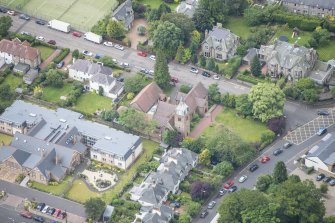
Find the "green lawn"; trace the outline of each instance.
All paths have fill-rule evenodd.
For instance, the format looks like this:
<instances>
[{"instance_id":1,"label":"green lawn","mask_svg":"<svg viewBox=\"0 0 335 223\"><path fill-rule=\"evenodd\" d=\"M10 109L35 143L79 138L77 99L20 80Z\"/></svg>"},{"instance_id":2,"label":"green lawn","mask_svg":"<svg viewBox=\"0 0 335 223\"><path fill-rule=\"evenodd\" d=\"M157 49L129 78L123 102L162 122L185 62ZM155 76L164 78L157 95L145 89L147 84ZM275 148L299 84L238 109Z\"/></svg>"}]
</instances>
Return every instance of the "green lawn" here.
<instances>
[{"instance_id":1,"label":"green lawn","mask_svg":"<svg viewBox=\"0 0 335 223\"><path fill-rule=\"evenodd\" d=\"M107 97L104 97L92 92L91 92L83 95L79 98L75 107L73 108L81 112L87 114L92 114L98 110L99 109L111 109L112 107L112 99Z\"/></svg>"},{"instance_id":2,"label":"green lawn","mask_svg":"<svg viewBox=\"0 0 335 223\"><path fill-rule=\"evenodd\" d=\"M67 96L71 90L72 85L68 83L65 83L63 87L61 88L47 87L43 88L43 91L42 100L48 101L53 103L57 103L61 101L60 97L63 96Z\"/></svg>"},{"instance_id":3,"label":"green lawn","mask_svg":"<svg viewBox=\"0 0 335 223\"><path fill-rule=\"evenodd\" d=\"M9 145L12 139L12 136L11 136L4 134L0 133L0 143L4 143L5 145Z\"/></svg>"},{"instance_id":4,"label":"green lawn","mask_svg":"<svg viewBox=\"0 0 335 223\"><path fill-rule=\"evenodd\" d=\"M319 56L319 59L325 61L329 61L327 60L334 59L335 57L335 40L332 39L329 45L328 45L324 47L317 48L317 52Z\"/></svg>"},{"instance_id":5,"label":"green lawn","mask_svg":"<svg viewBox=\"0 0 335 223\"><path fill-rule=\"evenodd\" d=\"M139 0L139 2L143 4L148 5L152 8L153 8L157 9L160 5L161 4L163 3L163 0ZM177 3L172 3L170 4L169 2L169 4L168 4L173 12L175 9L178 5Z\"/></svg>"},{"instance_id":6,"label":"green lawn","mask_svg":"<svg viewBox=\"0 0 335 223\"><path fill-rule=\"evenodd\" d=\"M223 25L226 28L230 30L237 35L243 39L247 39L247 38L250 34L250 28L247 24L244 18L242 17L229 17L227 23Z\"/></svg>"},{"instance_id":7,"label":"green lawn","mask_svg":"<svg viewBox=\"0 0 335 223\"><path fill-rule=\"evenodd\" d=\"M140 156L136 162L121 176L118 183L112 189L100 194L99 193L91 192L84 183L80 180L76 180L71 188L65 196L70 199L78 202L83 203L91 197L101 197L106 203L110 203L122 189L124 186L130 182L132 177L136 172L138 167L143 163L147 162L152 156L154 152L158 146L158 143L148 140L142 138L144 152Z\"/></svg>"},{"instance_id":8,"label":"green lawn","mask_svg":"<svg viewBox=\"0 0 335 223\"><path fill-rule=\"evenodd\" d=\"M241 117L237 116L236 112L234 110L228 109L223 109L220 114L216 117L215 122L215 123L205 129L204 133L205 137L207 135L211 135L218 127L223 126L229 129L237 134L244 140L251 143L258 142L260 142L261 136L264 133L270 131L263 123L258 122L251 119L245 119Z\"/></svg>"},{"instance_id":9,"label":"green lawn","mask_svg":"<svg viewBox=\"0 0 335 223\"><path fill-rule=\"evenodd\" d=\"M278 26L277 30L271 42L272 42L277 39L281 36L283 35L287 37L288 37L290 43L295 43L296 41L298 45L303 46L308 43L308 42L311 38L312 34L313 33L304 31L300 33L298 37L292 37L292 28L287 27L283 26Z\"/></svg>"},{"instance_id":10,"label":"green lawn","mask_svg":"<svg viewBox=\"0 0 335 223\"><path fill-rule=\"evenodd\" d=\"M3 83L1 84L7 84L12 88L10 89L14 90L18 87L19 87L23 84L23 80L22 77L18 77L12 74L8 74L10 75L7 75Z\"/></svg>"},{"instance_id":11,"label":"green lawn","mask_svg":"<svg viewBox=\"0 0 335 223\"><path fill-rule=\"evenodd\" d=\"M35 47L39 49L41 53L41 57L42 61L46 60L54 51L55 50L49 47L43 46L39 45L41 46L37 46Z\"/></svg>"},{"instance_id":12,"label":"green lawn","mask_svg":"<svg viewBox=\"0 0 335 223\"><path fill-rule=\"evenodd\" d=\"M32 181L32 188L49 193L51 193L58 196L63 194L64 193L66 188L71 180L72 180L72 176L66 176L63 181L56 186L46 185L36 182Z\"/></svg>"}]
</instances>

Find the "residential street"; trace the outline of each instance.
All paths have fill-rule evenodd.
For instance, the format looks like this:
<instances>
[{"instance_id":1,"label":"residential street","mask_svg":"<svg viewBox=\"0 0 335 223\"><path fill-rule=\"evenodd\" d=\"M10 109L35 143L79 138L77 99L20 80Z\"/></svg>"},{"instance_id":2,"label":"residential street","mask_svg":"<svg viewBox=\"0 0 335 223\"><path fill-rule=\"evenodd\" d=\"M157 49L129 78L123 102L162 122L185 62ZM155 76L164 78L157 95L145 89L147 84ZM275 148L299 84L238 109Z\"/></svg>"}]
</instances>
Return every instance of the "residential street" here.
<instances>
[{"instance_id":1,"label":"residential street","mask_svg":"<svg viewBox=\"0 0 335 223\"><path fill-rule=\"evenodd\" d=\"M18 212L16 212L14 208L5 205L1 205L3 206L0 206L0 222L3 223L31 223L36 222L31 219L28 219L20 216Z\"/></svg>"}]
</instances>

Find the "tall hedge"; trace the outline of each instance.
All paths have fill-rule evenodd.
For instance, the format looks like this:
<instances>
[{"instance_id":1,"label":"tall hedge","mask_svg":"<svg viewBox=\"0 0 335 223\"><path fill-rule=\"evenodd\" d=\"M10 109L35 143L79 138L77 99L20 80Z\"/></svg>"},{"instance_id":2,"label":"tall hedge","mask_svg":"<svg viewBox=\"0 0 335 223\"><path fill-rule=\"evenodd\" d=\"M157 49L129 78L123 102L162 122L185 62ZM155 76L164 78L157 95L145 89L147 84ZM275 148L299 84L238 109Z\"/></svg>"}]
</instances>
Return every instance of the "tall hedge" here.
<instances>
[{"instance_id":1,"label":"tall hedge","mask_svg":"<svg viewBox=\"0 0 335 223\"><path fill-rule=\"evenodd\" d=\"M70 52L70 49L68 48L64 48L60 51L62 52L52 61L57 64L61 62Z\"/></svg>"}]
</instances>

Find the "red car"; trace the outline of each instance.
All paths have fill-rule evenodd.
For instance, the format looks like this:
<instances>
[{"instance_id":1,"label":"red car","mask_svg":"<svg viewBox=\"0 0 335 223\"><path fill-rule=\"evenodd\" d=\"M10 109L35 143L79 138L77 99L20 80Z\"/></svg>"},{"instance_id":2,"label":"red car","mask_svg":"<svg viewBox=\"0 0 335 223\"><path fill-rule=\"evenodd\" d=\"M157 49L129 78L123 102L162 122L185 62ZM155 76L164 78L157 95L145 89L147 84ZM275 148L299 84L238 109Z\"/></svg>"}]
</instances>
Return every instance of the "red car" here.
<instances>
[{"instance_id":1,"label":"red car","mask_svg":"<svg viewBox=\"0 0 335 223\"><path fill-rule=\"evenodd\" d=\"M140 51L136 54L143 57L147 57L147 53L142 51Z\"/></svg>"},{"instance_id":2,"label":"red car","mask_svg":"<svg viewBox=\"0 0 335 223\"><path fill-rule=\"evenodd\" d=\"M265 155L265 157L264 155L261 159L261 163L265 163L269 161L270 159L270 157Z\"/></svg>"},{"instance_id":3,"label":"red car","mask_svg":"<svg viewBox=\"0 0 335 223\"><path fill-rule=\"evenodd\" d=\"M61 213L61 209L56 209L52 216L54 217L58 217Z\"/></svg>"},{"instance_id":4,"label":"red car","mask_svg":"<svg viewBox=\"0 0 335 223\"><path fill-rule=\"evenodd\" d=\"M233 180L229 180L224 184L224 188L227 189L231 188L234 184L234 181Z\"/></svg>"},{"instance_id":5,"label":"red car","mask_svg":"<svg viewBox=\"0 0 335 223\"><path fill-rule=\"evenodd\" d=\"M57 218L62 219L64 219L67 215L67 214L64 210L63 212L59 214Z\"/></svg>"},{"instance_id":6,"label":"red car","mask_svg":"<svg viewBox=\"0 0 335 223\"><path fill-rule=\"evenodd\" d=\"M175 83L178 83L178 78L176 77L171 77L171 81Z\"/></svg>"},{"instance_id":7,"label":"red car","mask_svg":"<svg viewBox=\"0 0 335 223\"><path fill-rule=\"evenodd\" d=\"M32 219L33 214L31 212L25 211L23 212L21 212L20 215L25 218Z\"/></svg>"},{"instance_id":8,"label":"red car","mask_svg":"<svg viewBox=\"0 0 335 223\"><path fill-rule=\"evenodd\" d=\"M56 41L54 40L50 40L46 43L53 45L56 45Z\"/></svg>"},{"instance_id":9,"label":"red car","mask_svg":"<svg viewBox=\"0 0 335 223\"><path fill-rule=\"evenodd\" d=\"M77 32L73 32L72 35L76 37L81 37L83 35L81 33Z\"/></svg>"}]
</instances>

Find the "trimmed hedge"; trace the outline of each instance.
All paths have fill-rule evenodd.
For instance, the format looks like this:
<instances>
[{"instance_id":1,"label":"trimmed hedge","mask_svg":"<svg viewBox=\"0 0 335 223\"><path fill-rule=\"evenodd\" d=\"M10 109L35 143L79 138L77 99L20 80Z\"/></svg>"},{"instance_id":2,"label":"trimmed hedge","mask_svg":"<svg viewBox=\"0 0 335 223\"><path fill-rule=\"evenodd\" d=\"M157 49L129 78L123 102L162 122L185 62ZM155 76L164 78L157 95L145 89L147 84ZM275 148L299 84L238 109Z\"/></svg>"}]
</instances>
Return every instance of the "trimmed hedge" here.
<instances>
[{"instance_id":1,"label":"trimmed hedge","mask_svg":"<svg viewBox=\"0 0 335 223\"><path fill-rule=\"evenodd\" d=\"M257 85L256 84L264 82L264 80L258 79L253 77L249 75L238 74L237 77L238 80L244 81L249 83L253 84Z\"/></svg>"},{"instance_id":2,"label":"trimmed hedge","mask_svg":"<svg viewBox=\"0 0 335 223\"><path fill-rule=\"evenodd\" d=\"M62 49L60 54L52 61L57 64L61 62L70 52L70 49L69 48L66 48Z\"/></svg>"}]
</instances>

